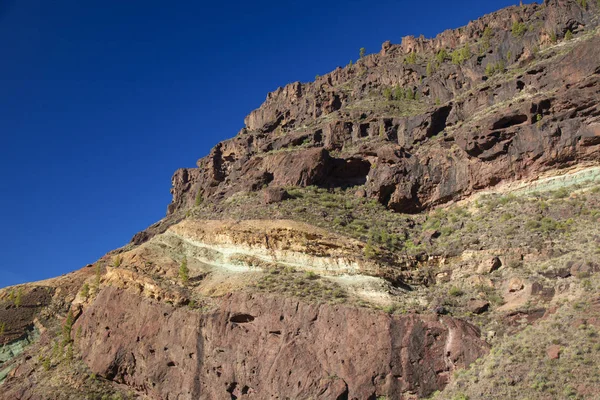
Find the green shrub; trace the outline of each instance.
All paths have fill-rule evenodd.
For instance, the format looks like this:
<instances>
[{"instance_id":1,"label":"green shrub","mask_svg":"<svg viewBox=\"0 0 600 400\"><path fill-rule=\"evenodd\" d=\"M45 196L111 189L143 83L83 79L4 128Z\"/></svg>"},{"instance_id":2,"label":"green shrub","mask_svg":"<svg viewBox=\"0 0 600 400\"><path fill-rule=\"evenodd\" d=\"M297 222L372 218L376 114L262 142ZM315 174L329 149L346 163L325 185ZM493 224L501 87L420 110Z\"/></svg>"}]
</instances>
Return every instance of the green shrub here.
<instances>
[{"instance_id":1,"label":"green shrub","mask_svg":"<svg viewBox=\"0 0 600 400\"><path fill-rule=\"evenodd\" d=\"M90 290L89 285L88 283L84 283L84 284L82 287L80 292L81 296L87 299L89 295Z\"/></svg>"},{"instance_id":2,"label":"green shrub","mask_svg":"<svg viewBox=\"0 0 600 400\"><path fill-rule=\"evenodd\" d=\"M447 49L443 49L439 51L438 52L436 55L436 59L439 64L442 64L447 58L448 60L448 52L445 50Z\"/></svg>"},{"instance_id":3,"label":"green shrub","mask_svg":"<svg viewBox=\"0 0 600 400\"><path fill-rule=\"evenodd\" d=\"M98 291L100 287L101 275L101 268L99 264L96 264L95 269L95 279L94 284L96 291Z\"/></svg>"},{"instance_id":4,"label":"green shrub","mask_svg":"<svg viewBox=\"0 0 600 400\"><path fill-rule=\"evenodd\" d=\"M318 279L320 277L317 274L312 271L309 271L305 272L305 278L312 280Z\"/></svg>"},{"instance_id":5,"label":"green shrub","mask_svg":"<svg viewBox=\"0 0 600 400\"><path fill-rule=\"evenodd\" d=\"M403 88L399 85L397 85L394 89L393 94L393 98L396 100L401 100L404 96L404 92Z\"/></svg>"},{"instance_id":6,"label":"green shrub","mask_svg":"<svg viewBox=\"0 0 600 400\"><path fill-rule=\"evenodd\" d=\"M587 0L577 0L577 2L581 7L586 8L587 8Z\"/></svg>"},{"instance_id":7,"label":"green shrub","mask_svg":"<svg viewBox=\"0 0 600 400\"><path fill-rule=\"evenodd\" d=\"M6 329L6 325L5 322L1 322L0 325L0 336L4 335Z\"/></svg>"},{"instance_id":8,"label":"green shrub","mask_svg":"<svg viewBox=\"0 0 600 400\"><path fill-rule=\"evenodd\" d=\"M573 36L573 32L572 34L571 30L567 30L566 34L565 35L565 40L569 41L572 40Z\"/></svg>"},{"instance_id":9,"label":"green shrub","mask_svg":"<svg viewBox=\"0 0 600 400\"><path fill-rule=\"evenodd\" d=\"M23 291L22 293L22 288L19 287L17 291L16 295L14 299L14 305L17 307L15 308L19 308L22 303L22 297Z\"/></svg>"},{"instance_id":10,"label":"green shrub","mask_svg":"<svg viewBox=\"0 0 600 400\"><path fill-rule=\"evenodd\" d=\"M113 267L114 267L118 268L122 263L122 257L120 256L115 256L113 259Z\"/></svg>"},{"instance_id":11,"label":"green shrub","mask_svg":"<svg viewBox=\"0 0 600 400\"><path fill-rule=\"evenodd\" d=\"M64 323L62 328L63 336L63 345L65 345L71 342L71 334L74 321L74 318L72 310L69 310L67 317Z\"/></svg>"},{"instance_id":12,"label":"green shrub","mask_svg":"<svg viewBox=\"0 0 600 400\"><path fill-rule=\"evenodd\" d=\"M359 49L359 58L362 59L365 55L366 49L363 47Z\"/></svg>"},{"instance_id":13,"label":"green shrub","mask_svg":"<svg viewBox=\"0 0 600 400\"><path fill-rule=\"evenodd\" d=\"M469 400L469 397L466 395L462 393L460 393L452 397L452 400Z\"/></svg>"},{"instance_id":14,"label":"green shrub","mask_svg":"<svg viewBox=\"0 0 600 400\"><path fill-rule=\"evenodd\" d=\"M426 71L427 76L431 76L433 74L434 70L434 68L430 60L427 64Z\"/></svg>"},{"instance_id":15,"label":"green shrub","mask_svg":"<svg viewBox=\"0 0 600 400\"><path fill-rule=\"evenodd\" d=\"M203 200L202 196L201 189L198 189L195 199L195 206L200 206ZM318 79L318 74L317 77L314 79Z\"/></svg>"},{"instance_id":16,"label":"green shrub","mask_svg":"<svg viewBox=\"0 0 600 400\"><path fill-rule=\"evenodd\" d=\"M404 63L409 65L414 64L417 62L417 54L416 52L412 52L405 58Z\"/></svg>"},{"instance_id":17,"label":"green shrub","mask_svg":"<svg viewBox=\"0 0 600 400\"><path fill-rule=\"evenodd\" d=\"M187 265L187 260L188 259L184 258L181 263L179 270L179 276L180 280L184 283L187 283L189 280L189 269Z\"/></svg>"},{"instance_id":18,"label":"green shrub","mask_svg":"<svg viewBox=\"0 0 600 400\"><path fill-rule=\"evenodd\" d=\"M465 293L461 289L455 286L454 286L450 288L448 292L449 295L455 297L459 297L463 295Z\"/></svg>"},{"instance_id":19,"label":"green shrub","mask_svg":"<svg viewBox=\"0 0 600 400\"><path fill-rule=\"evenodd\" d=\"M501 59L501 61L491 64L493 63L487 63L485 71L485 75L489 77L492 76L497 73L500 73L504 72L505 68L505 63Z\"/></svg>"},{"instance_id":20,"label":"green shrub","mask_svg":"<svg viewBox=\"0 0 600 400\"><path fill-rule=\"evenodd\" d=\"M552 193L552 197L555 199L563 199L569 196L569 190L566 188L564 187L557 190Z\"/></svg>"},{"instance_id":21,"label":"green shrub","mask_svg":"<svg viewBox=\"0 0 600 400\"><path fill-rule=\"evenodd\" d=\"M463 47L452 52L451 59L452 57L452 63L458 65L462 64L468 60L471 56L471 50L469 45L467 45Z\"/></svg>"},{"instance_id":22,"label":"green shrub","mask_svg":"<svg viewBox=\"0 0 600 400\"><path fill-rule=\"evenodd\" d=\"M515 37L520 37L524 36L525 32L527 31L527 27L524 23L515 21L512 26L512 35Z\"/></svg>"},{"instance_id":23,"label":"green shrub","mask_svg":"<svg viewBox=\"0 0 600 400\"><path fill-rule=\"evenodd\" d=\"M385 88L383 92L383 95L385 99L389 101L390 100L392 99L392 90L389 88Z\"/></svg>"}]
</instances>

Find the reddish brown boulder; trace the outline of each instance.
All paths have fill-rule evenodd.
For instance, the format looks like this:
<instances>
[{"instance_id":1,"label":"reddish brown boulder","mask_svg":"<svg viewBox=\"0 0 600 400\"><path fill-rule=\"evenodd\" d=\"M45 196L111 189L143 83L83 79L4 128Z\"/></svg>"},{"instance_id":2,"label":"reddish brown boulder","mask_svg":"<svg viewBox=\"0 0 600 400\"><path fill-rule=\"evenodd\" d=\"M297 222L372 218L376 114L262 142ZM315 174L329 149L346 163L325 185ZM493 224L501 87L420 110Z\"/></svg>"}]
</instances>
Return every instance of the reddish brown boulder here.
<instances>
[{"instance_id":1,"label":"reddish brown boulder","mask_svg":"<svg viewBox=\"0 0 600 400\"><path fill-rule=\"evenodd\" d=\"M276 187L274 188L268 188L264 190L263 195L263 203L268 204L277 203L285 200L290 198L289 193L285 189Z\"/></svg>"},{"instance_id":2,"label":"reddish brown boulder","mask_svg":"<svg viewBox=\"0 0 600 400\"><path fill-rule=\"evenodd\" d=\"M488 301L482 300L473 299L468 302L467 306L467 310L472 313L475 314L481 314L487 311L488 311L490 304Z\"/></svg>"},{"instance_id":3,"label":"reddish brown boulder","mask_svg":"<svg viewBox=\"0 0 600 400\"><path fill-rule=\"evenodd\" d=\"M561 351L561 347L558 345L552 345L547 348L547 352L548 358L555 360L560 358Z\"/></svg>"},{"instance_id":4,"label":"reddish brown boulder","mask_svg":"<svg viewBox=\"0 0 600 400\"><path fill-rule=\"evenodd\" d=\"M481 263L478 269L478 273L482 274L486 274L491 273L496 270L500 268L502 265L502 263L499 257L494 257Z\"/></svg>"}]
</instances>

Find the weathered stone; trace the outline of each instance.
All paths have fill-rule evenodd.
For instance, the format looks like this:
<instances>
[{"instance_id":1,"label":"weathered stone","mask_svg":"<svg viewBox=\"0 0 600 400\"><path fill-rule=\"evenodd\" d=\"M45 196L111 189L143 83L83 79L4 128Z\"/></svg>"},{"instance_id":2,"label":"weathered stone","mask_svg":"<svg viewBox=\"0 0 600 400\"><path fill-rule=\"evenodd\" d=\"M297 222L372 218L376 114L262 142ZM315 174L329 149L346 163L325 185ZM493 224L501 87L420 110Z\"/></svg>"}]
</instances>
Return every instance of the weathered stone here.
<instances>
[{"instance_id":1,"label":"weathered stone","mask_svg":"<svg viewBox=\"0 0 600 400\"><path fill-rule=\"evenodd\" d=\"M511 278L508 283L508 292L513 293L511 292L516 292L521 290L524 288L524 284L522 279L518 278Z\"/></svg>"},{"instance_id":2,"label":"weathered stone","mask_svg":"<svg viewBox=\"0 0 600 400\"><path fill-rule=\"evenodd\" d=\"M552 345L547 348L547 355L549 359L555 360L560 358L561 350L561 346L557 345Z\"/></svg>"},{"instance_id":3,"label":"weathered stone","mask_svg":"<svg viewBox=\"0 0 600 400\"><path fill-rule=\"evenodd\" d=\"M277 203L285 200L290 198L289 193L285 189L281 188L272 188L268 187L270 188L265 189L263 195L263 203L268 204Z\"/></svg>"},{"instance_id":4,"label":"weathered stone","mask_svg":"<svg viewBox=\"0 0 600 400\"><path fill-rule=\"evenodd\" d=\"M369 398L374 393L393 395L410 390L424 397L446 385L453 368L466 366L488 351L488 346L481 340L479 331L467 323L444 316L391 316L369 310L339 306L308 304L289 299L251 294L234 294L223 299L214 311L204 314L159 303L113 287L104 289L76 322L74 330L81 328L81 339L77 341L84 360L94 372L149 394L152 398L222 398L235 393L252 392L258 398L277 396L292 398ZM392 376L396 379L377 379Z\"/></svg>"},{"instance_id":5,"label":"weathered stone","mask_svg":"<svg viewBox=\"0 0 600 400\"><path fill-rule=\"evenodd\" d=\"M477 314L481 314L487 311L488 311L490 304L488 301L483 300L479 300L473 299L475 300L470 300L467 305L467 310L472 313Z\"/></svg>"},{"instance_id":6,"label":"weathered stone","mask_svg":"<svg viewBox=\"0 0 600 400\"><path fill-rule=\"evenodd\" d=\"M494 257L481 263L477 271L480 274L488 274L493 272L500 268L502 265L501 261L499 257Z\"/></svg>"}]
</instances>

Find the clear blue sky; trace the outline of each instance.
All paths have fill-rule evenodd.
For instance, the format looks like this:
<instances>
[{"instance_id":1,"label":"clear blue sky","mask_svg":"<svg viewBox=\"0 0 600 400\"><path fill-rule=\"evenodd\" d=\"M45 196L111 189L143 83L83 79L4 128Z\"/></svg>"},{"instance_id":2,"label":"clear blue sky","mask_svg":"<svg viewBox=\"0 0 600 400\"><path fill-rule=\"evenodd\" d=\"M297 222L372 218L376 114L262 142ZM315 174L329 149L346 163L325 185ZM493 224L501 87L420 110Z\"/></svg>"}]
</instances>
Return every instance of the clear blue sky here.
<instances>
[{"instance_id":1,"label":"clear blue sky","mask_svg":"<svg viewBox=\"0 0 600 400\"><path fill-rule=\"evenodd\" d=\"M0 160L1 166L0 287L59 275L92 263L109 250L125 245L135 233L163 217L170 199L170 177L178 167L191 167L218 142L234 135L243 127L243 118L265 99L267 92L293 81L308 81L356 58L360 47L365 47L368 53L379 51L382 41L397 43L408 34L432 36L445 29L457 27L486 13L519 2L502 0L428 1L315 1L251 1L57 0L0 0Z\"/></svg>"}]
</instances>

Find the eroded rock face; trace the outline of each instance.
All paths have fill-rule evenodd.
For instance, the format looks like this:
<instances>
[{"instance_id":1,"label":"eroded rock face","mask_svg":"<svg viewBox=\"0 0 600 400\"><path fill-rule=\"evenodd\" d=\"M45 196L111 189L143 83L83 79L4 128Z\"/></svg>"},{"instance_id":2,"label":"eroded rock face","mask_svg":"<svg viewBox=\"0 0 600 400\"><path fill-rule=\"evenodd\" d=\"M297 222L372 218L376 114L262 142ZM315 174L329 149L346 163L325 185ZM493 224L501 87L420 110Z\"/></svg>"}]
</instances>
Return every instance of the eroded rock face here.
<instances>
[{"instance_id":1,"label":"eroded rock face","mask_svg":"<svg viewBox=\"0 0 600 400\"><path fill-rule=\"evenodd\" d=\"M466 366L487 352L488 347L479 337L479 331L467 323L444 316L421 315L390 316L382 312L338 306L301 303L294 299L241 293L231 295L222 299L215 310L205 313L159 303L129 291L109 287L103 290L77 321L74 330L81 328L80 347L84 360L94 372L113 380L124 383L157 399L311 398L328 399L365 399L387 394L399 399L400 394L414 393L424 397L444 387L454 369Z\"/></svg>"},{"instance_id":2,"label":"eroded rock face","mask_svg":"<svg viewBox=\"0 0 600 400\"><path fill-rule=\"evenodd\" d=\"M596 31L598 6L594 1L585 8L572 1L547 1L544 6L534 4L507 8L481 18L458 30L445 31L433 39L407 37L398 45L385 43L381 53L366 56L354 65L337 69L311 83L294 83L269 94L265 103L246 118L246 126L239 135L216 146L209 156L198 161L198 168L179 170L173 178L173 200L168 214L191 207L197 195L217 200L240 191L256 191L268 186L317 186L328 187L364 185L367 196L400 212L415 212L465 196L503 181L534 177L546 170L600 158L600 91L600 63L596 53L600 40ZM464 63L436 62L436 56L442 48L449 52L469 45L470 55ZM417 95L418 101L388 102L383 92L398 87ZM561 41L568 30L582 37L570 42L565 41L544 53L538 53L539 46L551 46L553 40ZM511 34L514 22L521 22L528 28L523 35ZM486 71L487 66L498 67L505 78L497 79ZM418 53L417 62L405 62L407 54Z\"/></svg>"}]
</instances>

